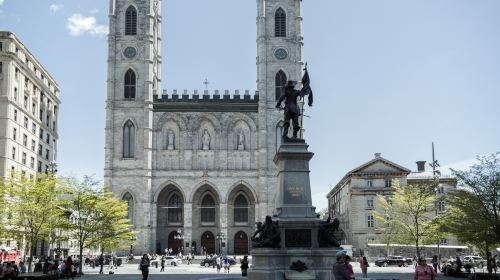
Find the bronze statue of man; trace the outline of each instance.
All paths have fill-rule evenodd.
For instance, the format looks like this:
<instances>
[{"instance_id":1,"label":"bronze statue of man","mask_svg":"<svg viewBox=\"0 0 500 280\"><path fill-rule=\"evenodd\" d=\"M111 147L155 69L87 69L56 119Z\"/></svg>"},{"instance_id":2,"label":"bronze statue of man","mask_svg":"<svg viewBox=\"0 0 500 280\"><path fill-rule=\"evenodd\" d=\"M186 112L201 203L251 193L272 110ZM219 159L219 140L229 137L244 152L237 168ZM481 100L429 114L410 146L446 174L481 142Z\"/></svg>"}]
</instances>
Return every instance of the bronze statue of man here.
<instances>
[{"instance_id":1,"label":"bronze statue of man","mask_svg":"<svg viewBox=\"0 0 500 280\"><path fill-rule=\"evenodd\" d=\"M288 132L290 125L290 119L293 124L293 139L297 139L297 134L300 128L298 121L301 112L297 102L298 97L302 98L306 95L308 95L308 105L312 107L313 101L313 93L310 84L310 80L307 68L307 62L304 69L304 74L301 81L302 83L302 89L299 91L294 88L297 83L298 82L289 80L286 85L284 90L277 103L276 108L280 108L284 109L284 117L283 138L288 140ZM284 108L280 107L283 100L286 102Z\"/></svg>"}]
</instances>

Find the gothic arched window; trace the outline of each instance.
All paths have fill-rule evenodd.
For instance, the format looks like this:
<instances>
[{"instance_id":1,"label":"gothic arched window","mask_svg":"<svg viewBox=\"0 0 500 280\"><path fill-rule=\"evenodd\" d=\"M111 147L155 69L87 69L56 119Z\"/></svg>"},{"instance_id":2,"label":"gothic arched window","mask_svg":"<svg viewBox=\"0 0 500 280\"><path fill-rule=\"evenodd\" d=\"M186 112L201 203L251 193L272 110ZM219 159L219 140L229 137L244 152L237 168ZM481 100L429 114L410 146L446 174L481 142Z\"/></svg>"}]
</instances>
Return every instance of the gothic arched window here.
<instances>
[{"instance_id":1,"label":"gothic arched window","mask_svg":"<svg viewBox=\"0 0 500 280\"><path fill-rule=\"evenodd\" d=\"M247 223L248 221L248 202L246 198L241 194L236 197L236 198L234 202L234 222L237 223Z\"/></svg>"},{"instance_id":2,"label":"gothic arched window","mask_svg":"<svg viewBox=\"0 0 500 280\"><path fill-rule=\"evenodd\" d=\"M286 37L286 15L285 11L281 8L280 8L276 11L275 16L275 37Z\"/></svg>"},{"instance_id":3,"label":"gothic arched window","mask_svg":"<svg viewBox=\"0 0 500 280\"><path fill-rule=\"evenodd\" d=\"M125 123L125 124L123 128L123 158L134 158L135 136L135 127L133 123L129 120Z\"/></svg>"},{"instance_id":4,"label":"gothic arched window","mask_svg":"<svg viewBox=\"0 0 500 280\"><path fill-rule=\"evenodd\" d=\"M277 101L283 93L287 80L286 74L281 70L276 74L275 81L275 97Z\"/></svg>"},{"instance_id":5,"label":"gothic arched window","mask_svg":"<svg viewBox=\"0 0 500 280\"><path fill-rule=\"evenodd\" d=\"M125 18L125 35L137 35L137 11L133 6L129 6L126 11Z\"/></svg>"},{"instance_id":6,"label":"gothic arched window","mask_svg":"<svg viewBox=\"0 0 500 280\"><path fill-rule=\"evenodd\" d=\"M131 69L130 69L125 73L124 82L124 95L125 99L133 99L135 98L136 88L136 77L135 72Z\"/></svg>"},{"instance_id":7,"label":"gothic arched window","mask_svg":"<svg viewBox=\"0 0 500 280\"><path fill-rule=\"evenodd\" d=\"M167 207L168 215L168 223L181 223L182 221L182 213L183 203L179 195L177 194L173 194L168 201L168 209Z\"/></svg>"},{"instance_id":8,"label":"gothic arched window","mask_svg":"<svg viewBox=\"0 0 500 280\"><path fill-rule=\"evenodd\" d=\"M214 200L211 195L206 195L203 199L201 205L201 222L215 222L215 204Z\"/></svg>"},{"instance_id":9,"label":"gothic arched window","mask_svg":"<svg viewBox=\"0 0 500 280\"><path fill-rule=\"evenodd\" d=\"M123 200L127 202L127 217L131 223L133 223L134 203L132 195L128 192L123 196Z\"/></svg>"}]
</instances>

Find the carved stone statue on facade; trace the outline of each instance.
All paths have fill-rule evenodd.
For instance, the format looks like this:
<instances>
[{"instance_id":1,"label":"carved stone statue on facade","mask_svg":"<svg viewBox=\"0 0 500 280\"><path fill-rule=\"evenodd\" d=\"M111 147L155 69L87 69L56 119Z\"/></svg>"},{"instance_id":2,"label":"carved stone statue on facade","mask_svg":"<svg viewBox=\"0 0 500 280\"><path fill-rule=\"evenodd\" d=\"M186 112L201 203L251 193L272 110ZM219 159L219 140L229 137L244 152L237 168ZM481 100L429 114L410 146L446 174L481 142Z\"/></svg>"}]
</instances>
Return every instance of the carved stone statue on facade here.
<instances>
[{"instance_id":1,"label":"carved stone statue on facade","mask_svg":"<svg viewBox=\"0 0 500 280\"><path fill-rule=\"evenodd\" d=\"M245 150L244 142L245 138L244 140L244 135L242 131L240 131L239 135L238 133L237 149L241 151L241 150Z\"/></svg>"},{"instance_id":2,"label":"carved stone statue on facade","mask_svg":"<svg viewBox=\"0 0 500 280\"><path fill-rule=\"evenodd\" d=\"M343 233L340 229L340 222L336 217L332 222L330 217L324 222L320 222L319 227L318 235L318 239L319 247L340 247L340 240L342 239Z\"/></svg>"},{"instance_id":3,"label":"carved stone statue on facade","mask_svg":"<svg viewBox=\"0 0 500 280\"><path fill-rule=\"evenodd\" d=\"M174 142L175 136L173 131L171 130L168 131L167 140L168 140L167 145L167 150L174 150L175 148Z\"/></svg>"},{"instance_id":4,"label":"carved stone statue on facade","mask_svg":"<svg viewBox=\"0 0 500 280\"><path fill-rule=\"evenodd\" d=\"M254 234L251 238L253 247L260 248L266 247L269 248L281 248L281 239L279 227L277 222L273 222L271 216L266 216L265 223L260 225L258 223L258 228Z\"/></svg>"},{"instance_id":5,"label":"carved stone statue on facade","mask_svg":"<svg viewBox=\"0 0 500 280\"><path fill-rule=\"evenodd\" d=\"M202 137L202 149L205 150L210 150L210 136L207 130L204 130Z\"/></svg>"}]
</instances>

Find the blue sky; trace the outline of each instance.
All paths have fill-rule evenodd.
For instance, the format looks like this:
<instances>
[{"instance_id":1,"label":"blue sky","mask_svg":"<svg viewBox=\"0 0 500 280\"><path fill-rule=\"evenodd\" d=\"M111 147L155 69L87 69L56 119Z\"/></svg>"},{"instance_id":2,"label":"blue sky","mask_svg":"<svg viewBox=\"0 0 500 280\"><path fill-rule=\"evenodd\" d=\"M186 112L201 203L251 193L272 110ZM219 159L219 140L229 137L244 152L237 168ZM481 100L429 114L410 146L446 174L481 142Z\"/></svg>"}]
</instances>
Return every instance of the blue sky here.
<instances>
[{"instance_id":1,"label":"blue sky","mask_svg":"<svg viewBox=\"0 0 500 280\"><path fill-rule=\"evenodd\" d=\"M315 106L306 113L312 117L306 120L306 139L315 155L311 164L311 179L314 203L318 208L326 207L325 193L348 171L372 158L374 152L381 152L384 157L415 171L417 160L431 160L431 141L435 142L437 156L443 166L468 162L476 156L500 151L500 16L500 1L428 0L379 0L375 1L345 0L304 0L303 7L304 58L308 63L315 96ZM61 99L59 155L59 172L64 175L96 174L96 178L102 178L104 157L104 137L107 45L106 41L108 0L0 0L0 29L13 31L61 85ZM256 72L255 65L255 0L163 0L163 42L162 89L203 89L205 77L210 81L209 89L255 89Z\"/></svg>"}]
</instances>

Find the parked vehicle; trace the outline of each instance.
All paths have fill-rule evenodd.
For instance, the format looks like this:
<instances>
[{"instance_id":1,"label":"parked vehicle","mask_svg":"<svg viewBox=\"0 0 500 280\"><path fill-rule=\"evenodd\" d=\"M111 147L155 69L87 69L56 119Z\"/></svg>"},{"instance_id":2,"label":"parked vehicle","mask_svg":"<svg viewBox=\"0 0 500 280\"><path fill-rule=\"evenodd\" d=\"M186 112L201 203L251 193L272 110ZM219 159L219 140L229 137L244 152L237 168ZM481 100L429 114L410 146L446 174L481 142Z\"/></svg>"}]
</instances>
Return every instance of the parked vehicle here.
<instances>
[{"instance_id":1,"label":"parked vehicle","mask_svg":"<svg viewBox=\"0 0 500 280\"><path fill-rule=\"evenodd\" d=\"M465 256L463 259L463 263L465 264L467 263L471 265L472 267L476 267L480 269L482 269L486 264L486 260L479 256Z\"/></svg>"},{"instance_id":2,"label":"parked vehicle","mask_svg":"<svg viewBox=\"0 0 500 280\"><path fill-rule=\"evenodd\" d=\"M410 259L409 258L409 263L407 259L401 256L389 256L382 259L377 260L375 261L375 265L381 267L385 267L393 265L399 266L400 267L405 266L405 267L409 265L407 264L411 264L412 260Z\"/></svg>"},{"instance_id":3,"label":"parked vehicle","mask_svg":"<svg viewBox=\"0 0 500 280\"><path fill-rule=\"evenodd\" d=\"M172 256L167 256L163 257L165 258L165 264L173 266L177 266L181 264L182 262L183 261L179 258Z\"/></svg>"},{"instance_id":4,"label":"parked vehicle","mask_svg":"<svg viewBox=\"0 0 500 280\"><path fill-rule=\"evenodd\" d=\"M208 257L206 258L200 262L201 267L202 266L209 267L215 265L216 261L216 257Z\"/></svg>"}]
</instances>

